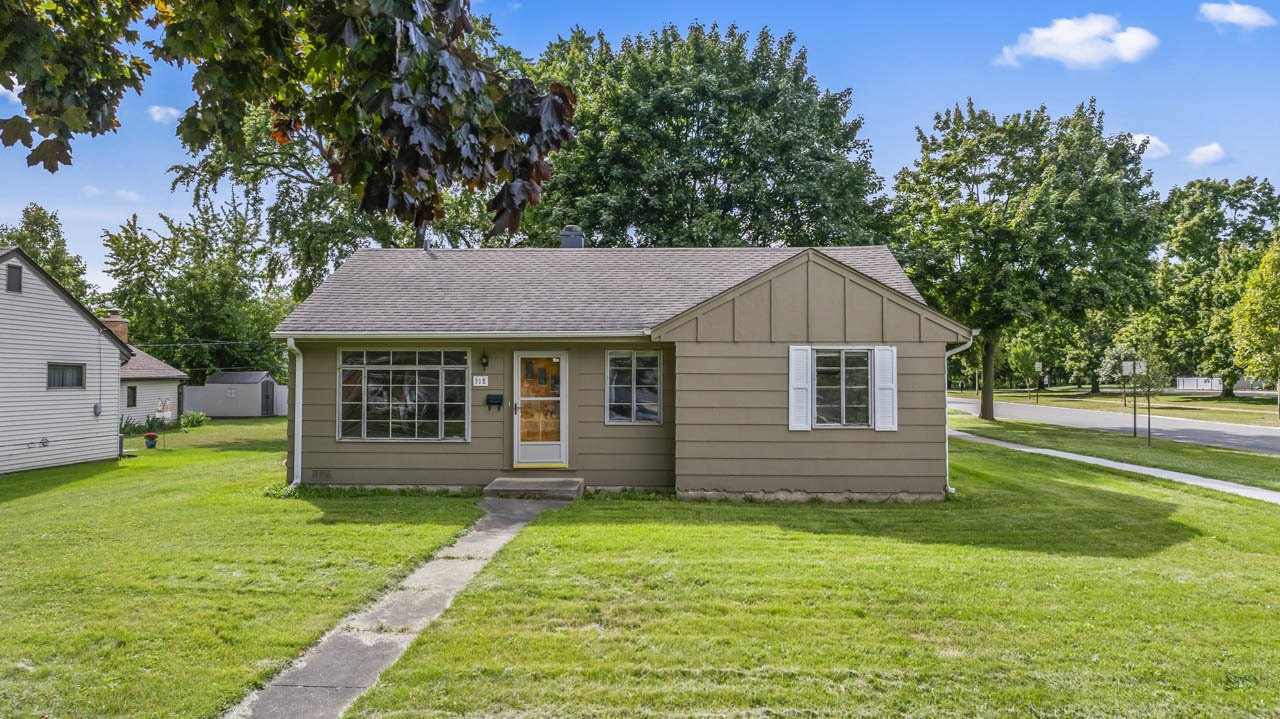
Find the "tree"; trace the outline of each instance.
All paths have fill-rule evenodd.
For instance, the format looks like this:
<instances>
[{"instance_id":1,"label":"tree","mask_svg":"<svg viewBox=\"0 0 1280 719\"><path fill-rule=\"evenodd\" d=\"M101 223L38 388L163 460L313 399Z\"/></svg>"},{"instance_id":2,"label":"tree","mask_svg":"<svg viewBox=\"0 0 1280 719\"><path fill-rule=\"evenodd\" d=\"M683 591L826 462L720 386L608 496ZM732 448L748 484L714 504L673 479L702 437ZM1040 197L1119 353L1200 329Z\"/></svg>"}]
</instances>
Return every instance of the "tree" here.
<instances>
[{"instance_id":1,"label":"tree","mask_svg":"<svg viewBox=\"0 0 1280 719\"><path fill-rule=\"evenodd\" d=\"M286 368L283 349L268 335L292 308L292 301L269 285L267 266L271 253L265 242L260 198L232 193L230 200L219 207L209 200L200 201L186 222L162 216L166 228L159 232L140 229L136 216L115 232L104 232L108 272L118 283L108 296L131 320L130 341L149 353L187 372L196 385L216 369L265 370L282 379Z\"/></svg>"},{"instance_id":2,"label":"tree","mask_svg":"<svg viewBox=\"0 0 1280 719\"><path fill-rule=\"evenodd\" d=\"M871 146L861 137L862 117L851 115L851 90L832 92L822 89L807 68L806 52L791 33L776 39L766 28L751 39L732 25L726 29L694 23L684 32L671 25L623 40L616 49L601 35L589 35L579 28L550 45L529 71L536 78L560 78L575 85L580 99L575 117L576 141L552 158L552 177L526 226L528 244L555 244L558 230L568 223L583 226L594 244L659 246L812 245L865 244L885 238L881 200L873 198L884 185L870 165Z\"/></svg>"},{"instance_id":3,"label":"tree","mask_svg":"<svg viewBox=\"0 0 1280 719\"><path fill-rule=\"evenodd\" d=\"M1159 268L1159 280L1165 294L1160 305L1160 318L1179 369L1222 378L1223 396L1230 396L1241 373L1233 348L1232 309L1243 296L1245 279L1260 263L1262 253L1280 219L1280 196L1267 180L1250 177L1235 181L1203 179L1172 189L1163 207L1169 229L1165 257Z\"/></svg>"},{"instance_id":4,"label":"tree","mask_svg":"<svg viewBox=\"0 0 1280 719\"><path fill-rule=\"evenodd\" d=\"M983 349L983 390L980 417L994 419L993 393L996 349L1010 329L1053 313L1077 322L1087 310L1134 304L1146 296L1149 258L1157 243L1158 223L1150 177L1140 164L1145 145L1134 145L1129 135L1105 136L1102 115L1091 102L1054 121L1043 107L1001 119L987 111L975 109L971 100L965 109L958 107L936 115L931 135L917 128L922 156L896 176L894 208L896 248L911 277L936 307L982 332L977 341Z\"/></svg>"},{"instance_id":5,"label":"tree","mask_svg":"<svg viewBox=\"0 0 1280 719\"><path fill-rule=\"evenodd\" d=\"M1248 277L1240 302L1234 307L1232 329L1236 362L1255 378L1274 380L1277 390L1277 412L1280 417L1280 236L1276 236L1257 267Z\"/></svg>"},{"instance_id":6,"label":"tree","mask_svg":"<svg viewBox=\"0 0 1280 719\"><path fill-rule=\"evenodd\" d=\"M1036 351L1028 342L1018 342L1010 346L1007 351L1007 363L1015 378L1022 381L1027 391L1028 398L1030 398L1031 386L1036 380L1038 373L1035 366L1036 362Z\"/></svg>"},{"instance_id":7,"label":"tree","mask_svg":"<svg viewBox=\"0 0 1280 719\"><path fill-rule=\"evenodd\" d=\"M83 304L91 305L95 303L98 289L86 279L87 268L83 258L69 251L62 225L56 212L50 212L34 202L24 208L20 222L15 226L0 225L0 246L15 246L20 248L47 272L74 297Z\"/></svg>"},{"instance_id":8,"label":"tree","mask_svg":"<svg viewBox=\"0 0 1280 719\"><path fill-rule=\"evenodd\" d=\"M1120 322L1115 313L1101 310L1089 310L1083 320L1072 328L1072 335L1066 357L1067 367L1078 377L1087 378L1090 382L1090 392L1096 394L1100 392L1100 379L1103 374L1102 368L1104 356L1113 341Z\"/></svg>"},{"instance_id":9,"label":"tree","mask_svg":"<svg viewBox=\"0 0 1280 719\"><path fill-rule=\"evenodd\" d=\"M530 80L510 77L468 40L474 29L466 0L336 0L299 0L266 8L253 3L106 2L13 0L1 4L0 86L17 93L25 112L0 121L0 138L7 147L19 142L31 149L26 162L54 171L71 161L71 139L78 134L98 135L117 128L116 110L126 90L140 91L151 65L136 52L145 48L156 62L196 65L192 84L199 98L179 121L178 134L189 147L202 150L218 140L234 151L242 146L246 115L263 104L270 107L274 139L283 145L308 132L325 142L328 176L350 188L363 211L388 212L421 229L437 219L449 188L480 190L500 186L488 206L495 215L493 231L514 231L527 204L536 203L549 171L546 157L570 139L575 98L571 88L553 82L543 94ZM144 22L162 32L159 39L142 43L136 26Z\"/></svg>"}]
</instances>

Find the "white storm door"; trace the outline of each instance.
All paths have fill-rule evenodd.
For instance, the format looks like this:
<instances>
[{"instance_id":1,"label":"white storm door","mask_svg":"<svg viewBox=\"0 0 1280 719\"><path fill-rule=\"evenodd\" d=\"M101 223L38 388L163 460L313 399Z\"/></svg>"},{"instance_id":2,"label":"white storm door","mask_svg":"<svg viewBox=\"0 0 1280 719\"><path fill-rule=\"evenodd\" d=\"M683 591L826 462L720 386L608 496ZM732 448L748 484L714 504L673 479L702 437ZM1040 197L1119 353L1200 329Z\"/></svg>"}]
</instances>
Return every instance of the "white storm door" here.
<instances>
[{"instance_id":1,"label":"white storm door","mask_svg":"<svg viewBox=\"0 0 1280 719\"><path fill-rule=\"evenodd\" d=\"M515 352L513 365L514 385L514 466L567 466L567 448L568 420L563 398L568 396L567 381L568 376L566 352Z\"/></svg>"}]
</instances>

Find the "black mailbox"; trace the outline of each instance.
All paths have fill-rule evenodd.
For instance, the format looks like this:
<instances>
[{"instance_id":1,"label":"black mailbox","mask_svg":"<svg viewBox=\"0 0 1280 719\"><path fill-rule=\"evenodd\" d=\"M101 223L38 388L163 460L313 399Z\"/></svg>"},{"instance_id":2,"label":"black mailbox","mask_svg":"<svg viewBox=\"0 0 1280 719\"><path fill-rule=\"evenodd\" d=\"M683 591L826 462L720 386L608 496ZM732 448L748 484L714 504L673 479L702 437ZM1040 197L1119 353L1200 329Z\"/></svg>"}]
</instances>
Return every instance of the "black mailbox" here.
<instances>
[{"instance_id":1,"label":"black mailbox","mask_svg":"<svg viewBox=\"0 0 1280 719\"><path fill-rule=\"evenodd\" d=\"M502 394L487 394L485 400L486 407L502 407L504 399Z\"/></svg>"}]
</instances>

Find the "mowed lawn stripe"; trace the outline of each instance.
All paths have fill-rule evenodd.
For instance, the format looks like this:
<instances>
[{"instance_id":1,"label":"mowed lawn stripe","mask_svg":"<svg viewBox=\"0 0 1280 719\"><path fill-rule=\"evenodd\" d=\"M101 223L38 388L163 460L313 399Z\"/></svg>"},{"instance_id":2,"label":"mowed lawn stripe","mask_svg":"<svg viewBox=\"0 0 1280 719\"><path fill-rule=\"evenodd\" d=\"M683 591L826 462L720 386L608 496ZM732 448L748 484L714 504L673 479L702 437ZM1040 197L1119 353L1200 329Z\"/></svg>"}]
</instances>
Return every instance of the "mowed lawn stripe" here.
<instances>
[{"instance_id":1,"label":"mowed lawn stripe","mask_svg":"<svg viewBox=\"0 0 1280 719\"><path fill-rule=\"evenodd\" d=\"M296 499L273 499L262 490L283 478L284 423L281 419L240 422L226 421L165 438L170 450L139 450L137 458L0 476L0 676L0 716L129 717L214 716L297 655L347 613L365 603L481 516L474 497L313 492Z\"/></svg>"},{"instance_id":2,"label":"mowed lawn stripe","mask_svg":"<svg viewBox=\"0 0 1280 719\"><path fill-rule=\"evenodd\" d=\"M936 504L859 506L691 503L657 499L595 498L546 514L514 540L350 713L354 717L527 716L609 717L914 716L1249 716L1280 709L1280 688L1273 667L1280 664L1280 510L1247 500L1223 499L1080 464L958 442L951 448L956 499Z\"/></svg>"}]
</instances>

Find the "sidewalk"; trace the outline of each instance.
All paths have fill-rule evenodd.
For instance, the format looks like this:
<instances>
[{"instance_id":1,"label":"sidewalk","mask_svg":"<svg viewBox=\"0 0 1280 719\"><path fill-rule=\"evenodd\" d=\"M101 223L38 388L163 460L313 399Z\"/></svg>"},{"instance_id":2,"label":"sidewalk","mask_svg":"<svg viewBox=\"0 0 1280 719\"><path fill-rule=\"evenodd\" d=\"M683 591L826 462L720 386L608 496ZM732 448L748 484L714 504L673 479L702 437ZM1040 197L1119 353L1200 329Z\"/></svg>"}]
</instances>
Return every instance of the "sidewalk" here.
<instances>
[{"instance_id":1,"label":"sidewalk","mask_svg":"<svg viewBox=\"0 0 1280 719\"><path fill-rule=\"evenodd\" d=\"M1275 504L1280 504L1280 492L1179 472L1114 461L1078 454L1028 446L979 436L956 430L948 429L948 436L972 442L992 445L1016 451L1045 455L1158 478L1225 492L1232 494Z\"/></svg>"}]
</instances>

